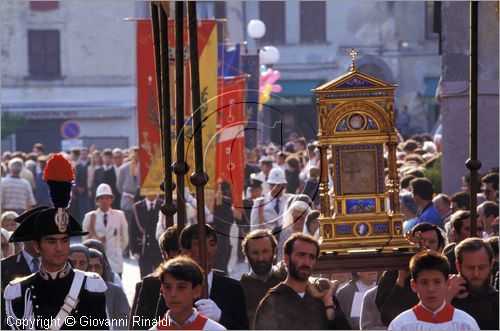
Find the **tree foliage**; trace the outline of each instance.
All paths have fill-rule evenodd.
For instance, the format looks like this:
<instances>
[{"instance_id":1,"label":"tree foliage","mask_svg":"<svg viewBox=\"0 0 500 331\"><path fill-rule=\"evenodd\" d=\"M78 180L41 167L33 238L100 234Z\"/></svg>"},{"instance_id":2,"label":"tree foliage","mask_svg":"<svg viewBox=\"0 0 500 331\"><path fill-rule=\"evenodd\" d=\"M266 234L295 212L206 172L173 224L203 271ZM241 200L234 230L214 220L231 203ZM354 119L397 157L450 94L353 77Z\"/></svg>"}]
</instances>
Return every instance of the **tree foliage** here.
<instances>
[{"instance_id":1,"label":"tree foliage","mask_svg":"<svg viewBox=\"0 0 500 331\"><path fill-rule=\"evenodd\" d=\"M3 111L1 114L1 139L5 139L6 138L17 131L17 129L25 125L25 120L24 116L8 112Z\"/></svg>"}]
</instances>

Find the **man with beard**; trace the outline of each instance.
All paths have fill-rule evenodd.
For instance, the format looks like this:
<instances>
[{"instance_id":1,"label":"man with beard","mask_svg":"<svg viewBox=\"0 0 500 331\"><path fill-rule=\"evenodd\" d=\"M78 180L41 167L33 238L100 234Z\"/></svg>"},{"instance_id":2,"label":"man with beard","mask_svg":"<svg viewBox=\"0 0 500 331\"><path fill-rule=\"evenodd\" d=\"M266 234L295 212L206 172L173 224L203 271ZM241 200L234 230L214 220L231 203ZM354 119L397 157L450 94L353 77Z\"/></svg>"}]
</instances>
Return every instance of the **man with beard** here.
<instances>
[{"instance_id":1,"label":"man with beard","mask_svg":"<svg viewBox=\"0 0 500 331\"><path fill-rule=\"evenodd\" d=\"M449 293L449 299L453 306L466 312L471 315L475 319L482 330L486 329L495 330L499 328L499 293L490 285L491 269L493 261L493 251L490 245L481 239L477 238L469 238L460 242L455 248L456 261L455 262L459 275L453 275L450 277L451 285Z\"/></svg>"},{"instance_id":2,"label":"man with beard","mask_svg":"<svg viewBox=\"0 0 500 331\"><path fill-rule=\"evenodd\" d=\"M250 272L243 274L240 281L245 293L247 312L250 325L253 329L254 316L258 305L269 289L275 286L285 279L279 272L273 272L273 261L276 255L277 247L277 242L271 231L264 229L259 229L251 232L245 237L242 243L242 250L245 257L250 265Z\"/></svg>"},{"instance_id":3,"label":"man with beard","mask_svg":"<svg viewBox=\"0 0 500 331\"><path fill-rule=\"evenodd\" d=\"M320 249L316 239L303 233L294 233L286 242L284 248L284 260L289 272L285 281L272 288L261 301L256 311L254 329L351 329L334 294L335 287L331 286L326 290L320 300L315 298L308 292L308 279L316 263Z\"/></svg>"}]
</instances>

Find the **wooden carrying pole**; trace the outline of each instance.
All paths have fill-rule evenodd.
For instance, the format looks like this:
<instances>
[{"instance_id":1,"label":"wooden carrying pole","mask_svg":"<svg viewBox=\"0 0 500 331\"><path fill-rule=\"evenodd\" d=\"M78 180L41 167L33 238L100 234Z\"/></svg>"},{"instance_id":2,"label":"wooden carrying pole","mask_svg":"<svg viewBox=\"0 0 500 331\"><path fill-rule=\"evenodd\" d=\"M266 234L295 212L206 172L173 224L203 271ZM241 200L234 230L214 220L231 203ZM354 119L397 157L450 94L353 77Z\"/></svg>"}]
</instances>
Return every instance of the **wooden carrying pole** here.
<instances>
[{"instance_id":1,"label":"wooden carrying pole","mask_svg":"<svg viewBox=\"0 0 500 331\"><path fill-rule=\"evenodd\" d=\"M161 143L164 165L164 179L163 183L160 187L164 194L164 202L160 208L165 217L166 228L173 226L173 216L176 212L176 208L172 198L173 189L171 164L172 160L171 152L170 99L169 65L168 60L168 18L164 8L151 2L151 12L153 32L155 63L160 125L161 137Z\"/></svg>"},{"instance_id":2,"label":"wooden carrying pole","mask_svg":"<svg viewBox=\"0 0 500 331\"><path fill-rule=\"evenodd\" d=\"M172 167L173 171L176 175L177 197L177 222L179 234L182 230L186 222L186 209L184 195L184 177L188 170L188 166L185 161L184 146L184 59L183 54L184 44L183 40L184 18L184 1L176 1L175 4L175 87L176 129L176 161Z\"/></svg>"},{"instance_id":3,"label":"wooden carrying pole","mask_svg":"<svg viewBox=\"0 0 500 331\"><path fill-rule=\"evenodd\" d=\"M200 260L201 266L205 273L205 279L208 279L206 244L204 187L208 181L207 175L204 171L203 160L202 129L202 113L200 95L199 64L197 26L196 1L188 1L188 23L191 73L191 84L193 112L194 151L195 165L195 171L191 174L190 179L191 183L196 187L197 213L197 221L199 233L199 240ZM204 281L203 294L203 298L208 298L208 284Z\"/></svg>"},{"instance_id":4,"label":"wooden carrying pole","mask_svg":"<svg viewBox=\"0 0 500 331\"><path fill-rule=\"evenodd\" d=\"M470 1L470 26L469 32L470 44L469 67L469 158L466 162L466 166L470 171L470 181L469 185L470 189L471 231L471 237L477 236L477 189L478 171L481 167L481 163L477 158L477 145L478 103L478 5L478 1Z\"/></svg>"}]
</instances>

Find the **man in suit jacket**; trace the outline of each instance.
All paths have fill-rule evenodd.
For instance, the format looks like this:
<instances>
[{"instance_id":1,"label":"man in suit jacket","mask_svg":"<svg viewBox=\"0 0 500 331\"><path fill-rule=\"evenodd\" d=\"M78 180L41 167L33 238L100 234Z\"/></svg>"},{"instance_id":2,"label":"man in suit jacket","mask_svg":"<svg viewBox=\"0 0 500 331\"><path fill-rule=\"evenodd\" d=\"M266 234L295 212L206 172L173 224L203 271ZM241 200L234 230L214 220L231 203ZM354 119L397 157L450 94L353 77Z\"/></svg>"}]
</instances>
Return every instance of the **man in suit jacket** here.
<instances>
[{"instance_id":1,"label":"man in suit jacket","mask_svg":"<svg viewBox=\"0 0 500 331\"><path fill-rule=\"evenodd\" d=\"M210 226L206 224L206 240L208 279L209 299L201 299L195 302L195 306L201 314L218 322L228 329L248 329L249 325L243 289L239 281L230 278L225 276L220 272L212 269L217 245L217 235L214 229ZM181 253L187 255L199 263L199 253L198 224L193 224L185 227L180 236ZM151 303L157 302L155 314L155 318L162 316L166 313L167 309L165 302L162 298L158 299L160 291L160 281L156 279L157 294L149 296ZM143 289L144 291L145 282L143 282Z\"/></svg>"},{"instance_id":2,"label":"man in suit jacket","mask_svg":"<svg viewBox=\"0 0 500 331\"><path fill-rule=\"evenodd\" d=\"M157 266L161 263L162 259L160 248L155 236L156 226L158 221L158 217L163 200L159 199L157 195L149 195L144 199L139 201L133 205L133 213L131 223L129 228L130 248L132 255L138 260L140 269L141 279L155 270Z\"/></svg>"},{"instance_id":3,"label":"man in suit jacket","mask_svg":"<svg viewBox=\"0 0 500 331\"><path fill-rule=\"evenodd\" d=\"M75 167L75 173L76 177L75 184L75 197L78 204L78 221L81 222L87 212L93 209L92 202L89 197L87 183L88 172L88 168L90 161L88 155L88 148L84 147L80 149L80 155Z\"/></svg>"},{"instance_id":4,"label":"man in suit jacket","mask_svg":"<svg viewBox=\"0 0 500 331\"><path fill-rule=\"evenodd\" d=\"M2 292L9 283L9 282L17 278L27 276L38 270L40 264L38 255L34 249L34 241L24 241L24 247L20 252L16 254L1 260L1 286ZM46 206L41 206L33 209L22 214L15 219L16 223L21 223L28 217L36 217L37 214L44 210L50 208Z\"/></svg>"},{"instance_id":5,"label":"man in suit jacket","mask_svg":"<svg viewBox=\"0 0 500 331\"><path fill-rule=\"evenodd\" d=\"M105 171L111 168L112 166L113 157L111 149L107 148L109 149L104 149L102 153L102 166L99 167L94 170L92 188L91 187L92 192L91 192L93 196L91 197L95 200L95 193L97 189L97 188L100 184L104 183L104 175Z\"/></svg>"}]
</instances>

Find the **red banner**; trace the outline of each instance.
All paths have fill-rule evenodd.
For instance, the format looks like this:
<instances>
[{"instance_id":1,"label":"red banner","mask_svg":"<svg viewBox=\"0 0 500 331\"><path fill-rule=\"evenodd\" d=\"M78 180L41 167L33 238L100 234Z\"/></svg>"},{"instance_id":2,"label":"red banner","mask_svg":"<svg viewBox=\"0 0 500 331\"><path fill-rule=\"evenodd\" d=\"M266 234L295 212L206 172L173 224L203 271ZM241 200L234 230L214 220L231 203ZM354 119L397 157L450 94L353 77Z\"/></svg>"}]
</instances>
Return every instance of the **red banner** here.
<instances>
[{"instance_id":1,"label":"red banner","mask_svg":"<svg viewBox=\"0 0 500 331\"><path fill-rule=\"evenodd\" d=\"M159 186L164 177L158 112L153 38L151 19L137 20L137 81L138 97L137 102L140 154L141 180L141 194L160 193ZM217 25L215 20L198 20L198 43L200 70L200 84L203 120L203 142L207 142L215 135L216 117L207 115L216 111L216 103L207 101L215 98L217 94L216 78L217 74ZM184 21L184 35L185 121L186 125L184 129L185 139L185 158L192 172L194 168L192 136L192 130L190 119L192 115L191 102L190 73L187 23ZM175 161L175 121L174 104L175 94L174 86L175 64L174 21L170 19L168 23L169 39L169 47L171 99L171 108L172 160ZM205 170L211 179L205 189L213 189L214 168L213 161L215 153L215 147L205 149ZM189 172L186 176L186 185L190 185ZM210 200L211 193L207 191L208 195L207 200Z\"/></svg>"},{"instance_id":2,"label":"red banner","mask_svg":"<svg viewBox=\"0 0 500 331\"><path fill-rule=\"evenodd\" d=\"M218 102L216 160L215 169L216 179L220 178L229 183L231 187L233 206L236 208L242 208L242 197L244 185L244 151L245 145L244 136L245 120L244 116L246 79L242 76L231 79L218 78Z\"/></svg>"},{"instance_id":3,"label":"red banner","mask_svg":"<svg viewBox=\"0 0 500 331\"><path fill-rule=\"evenodd\" d=\"M162 161L161 144L157 98L156 80L154 56L154 50L151 19L137 20L137 94L137 108L140 154L141 194L160 194L159 184L164 180Z\"/></svg>"}]
</instances>

